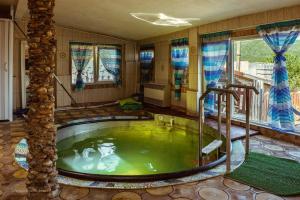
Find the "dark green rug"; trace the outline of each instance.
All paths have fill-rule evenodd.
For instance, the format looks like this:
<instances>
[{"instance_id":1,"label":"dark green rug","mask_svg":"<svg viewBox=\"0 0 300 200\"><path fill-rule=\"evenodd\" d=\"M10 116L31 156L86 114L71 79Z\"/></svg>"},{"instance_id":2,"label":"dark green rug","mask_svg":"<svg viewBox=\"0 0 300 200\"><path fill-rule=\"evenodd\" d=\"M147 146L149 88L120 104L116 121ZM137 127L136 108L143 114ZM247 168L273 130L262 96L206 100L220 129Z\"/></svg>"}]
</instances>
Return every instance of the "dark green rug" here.
<instances>
[{"instance_id":1,"label":"dark green rug","mask_svg":"<svg viewBox=\"0 0 300 200\"><path fill-rule=\"evenodd\" d=\"M243 164L231 173L225 176L237 181L268 192L272 193L276 195L285 196L300 195L300 163L292 160L270 156L258 153L251 152L246 158Z\"/></svg>"}]
</instances>

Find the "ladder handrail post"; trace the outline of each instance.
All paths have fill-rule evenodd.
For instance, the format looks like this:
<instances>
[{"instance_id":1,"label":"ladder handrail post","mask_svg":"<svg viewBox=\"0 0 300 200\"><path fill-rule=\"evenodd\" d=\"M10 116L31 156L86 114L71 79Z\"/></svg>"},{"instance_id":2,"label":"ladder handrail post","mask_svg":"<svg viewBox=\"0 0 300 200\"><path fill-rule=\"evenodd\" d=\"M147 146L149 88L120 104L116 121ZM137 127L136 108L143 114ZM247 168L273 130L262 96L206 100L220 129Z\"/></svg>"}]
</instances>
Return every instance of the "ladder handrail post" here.
<instances>
[{"instance_id":1,"label":"ladder handrail post","mask_svg":"<svg viewBox=\"0 0 300 200\"><path fill-rule=\"evenodd\" d=\"M248 156L249 152L249 148L250 144L249 146L250 140L250 90L248 87L246 90L246 146L245 144L246 148L246 153Z\"/></svg>"},{"instance_id":2,"label":"ladder handrail post","mask_svg":"<svg viewBox=\"0 0 300 200\"><path fill-rule=\"evenodd\" d=\"M219 138L221 141L221 127L222 119L221 116L222 118L221 113L221 95L223 94L218 94L218 126Z\"/></svg>"},{"instance_id":3,"label":"ladder handrail post","mask_svg":"<svg viewBox=\"0 0 300 200\"><path fill-rule=\"evenodd\" d=\"M203 135L203 102L201 98L199 98L199 159L198 157L199 161L199 166L203 165L202 164L202 148L203 143L202 139Z\"/></svg>"},{"instance_id":4,"label":"ladder handrail post","mask_svg":"<svg viewBox=\"0 0 300 200\"><path fill-rule=\"evenodd\" d=\"M253 90L258 96L259 92L256 87L252 86L244 85L232 84L228 84L226 88L242 88L246 90L246 128L245 149L246 155L248 155L250 150L250 90Z\"/></svg>"},{"instance_id":5,"label":"ladder handrail post","mask_svg":"<svg viewBox=\"0 0 300 200\"><path fill-rule=\"evenodd\" d=\"M228 93L226 93L226 172L227 174L230 173L231 169L231 132L230 134L231 128L231 95L228 91Z\"/></svg>"}]
</instances>

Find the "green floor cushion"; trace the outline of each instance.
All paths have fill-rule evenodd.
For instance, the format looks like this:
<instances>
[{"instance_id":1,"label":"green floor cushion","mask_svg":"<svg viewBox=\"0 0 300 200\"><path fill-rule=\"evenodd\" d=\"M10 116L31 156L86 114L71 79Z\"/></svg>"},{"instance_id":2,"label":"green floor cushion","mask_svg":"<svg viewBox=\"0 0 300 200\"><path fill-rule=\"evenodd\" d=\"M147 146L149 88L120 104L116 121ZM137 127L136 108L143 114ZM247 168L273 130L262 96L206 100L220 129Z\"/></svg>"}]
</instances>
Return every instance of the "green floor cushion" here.
<instances>
[{"instance_id":1,"label":"green floor cushion","mask_svg":"<svg viewBox=\"0 0 300 200\"><path fill-rule=\"evenodd\" d=\"M137 101L132 98L127 98L119 101L120 107L124 110L139 110L143 108L143 107L142 103Z\"/></svg>"}]
</instances>

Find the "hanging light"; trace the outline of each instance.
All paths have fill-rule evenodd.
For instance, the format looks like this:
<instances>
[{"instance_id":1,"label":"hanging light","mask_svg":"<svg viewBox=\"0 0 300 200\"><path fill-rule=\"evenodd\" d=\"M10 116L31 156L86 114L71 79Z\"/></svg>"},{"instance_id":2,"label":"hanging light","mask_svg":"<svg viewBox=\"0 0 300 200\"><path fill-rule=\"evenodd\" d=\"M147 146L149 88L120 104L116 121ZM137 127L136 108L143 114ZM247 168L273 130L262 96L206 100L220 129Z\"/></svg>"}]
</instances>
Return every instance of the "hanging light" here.
<instances>
[{"instance_id":1,"label":"hanging light","mask_svg":"<svg viewBox=\"0 0 300 200\"><path fill-rule=\"evenodd\" d=\"M140 20L150 23L154 25L165 26L173 26L177 27L184 26L190 26L192 25L191 21L200 20L199 18L179 18L168 16L163 13L130 13L130 15Z\"/></svg>"}]
</instances>

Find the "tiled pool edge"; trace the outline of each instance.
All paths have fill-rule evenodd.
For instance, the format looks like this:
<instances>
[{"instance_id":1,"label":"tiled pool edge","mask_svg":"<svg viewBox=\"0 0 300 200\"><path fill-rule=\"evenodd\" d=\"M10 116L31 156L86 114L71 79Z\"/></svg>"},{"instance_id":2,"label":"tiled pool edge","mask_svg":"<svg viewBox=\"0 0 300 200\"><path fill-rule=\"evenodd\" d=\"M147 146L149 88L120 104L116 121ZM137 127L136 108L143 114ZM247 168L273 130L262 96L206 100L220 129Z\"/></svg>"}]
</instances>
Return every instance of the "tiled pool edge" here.
<instances>
[{"instance_id":1,"label":"tiled pool edge","mask_svg":"<svg viewBox=\"0 0 300 200\"><path fill-rule=\"evenodd\" d=\"M137 189L148 188L161 187L180 184L198 181L207 179L211 178L225 174L226 166L224 162L218 166L212 169L189 176L181 178L176 179L172 179L160 181L146 182L131 183L123 182L106 182L83 180L77 179L64 176L58 174L58 182L61 184L74 186L79 187L97 188L116 189ZM28 147L26 139L22 139L16 146L15 153L15 159L18 165L24 169L28 171L28 164L26 160L26 156L28 151ZM233 144L231 159L231 166L232 170L236 169L244 160L244 149L241 141L235 141Z\"/></svg>"}]
</instances>

